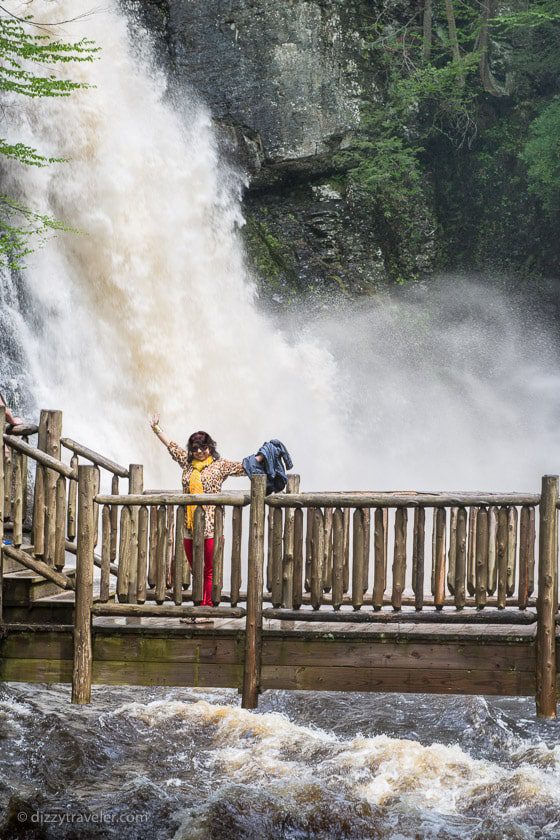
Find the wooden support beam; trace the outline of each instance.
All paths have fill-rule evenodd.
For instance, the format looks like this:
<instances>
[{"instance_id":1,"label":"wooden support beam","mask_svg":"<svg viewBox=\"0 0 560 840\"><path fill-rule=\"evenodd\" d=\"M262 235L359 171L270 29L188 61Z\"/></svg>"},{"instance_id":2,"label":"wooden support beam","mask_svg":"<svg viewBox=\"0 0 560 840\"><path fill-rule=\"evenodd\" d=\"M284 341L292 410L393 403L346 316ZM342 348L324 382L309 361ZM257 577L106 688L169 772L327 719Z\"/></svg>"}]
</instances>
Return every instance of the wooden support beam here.
<instances>
[{"instance_id":1,"label":"wooden support beam","mask_svg":"<svg viewBox=\"0 0 560 840\"><path fill-rule=\"evenodd\" d=\"M539 511L539 549L538 572L536 669L536 704L538 717L550 719L557 716L557 683L555 621L558 605L558 545L557 524L558 476L544 476L542 480L542 490Z\"/></svg>"},{"instance_id":2,"label":"wooden support beam","mask_svg":"<svg viewBox=\"0 0 560 840\"><path fill-rule=\"evenodd\" d=\"M251 481L251 502L249 536L247 610L245 638L245 654L242 701L242 707L248 709L257 708L260 682L262 651L262 613L264 554L265 505L266 475L255 475Z\"/></svg>"},{"instance_id":3,"label":"wooden support beam","mask_svg":"<svg viewBox=\"0 0 560 840\"><path fill-rule=\"evenodd\" d=\"M91 613L93 597L94 539L93 527L95 486L96 478L94 467L80 466L78 472L78 529L76 579L75 621L74 630L74 655L72 685L72 702L78 704L88 704L91 700L92 664L92 646Z\"/></svg>"}]
</instances>

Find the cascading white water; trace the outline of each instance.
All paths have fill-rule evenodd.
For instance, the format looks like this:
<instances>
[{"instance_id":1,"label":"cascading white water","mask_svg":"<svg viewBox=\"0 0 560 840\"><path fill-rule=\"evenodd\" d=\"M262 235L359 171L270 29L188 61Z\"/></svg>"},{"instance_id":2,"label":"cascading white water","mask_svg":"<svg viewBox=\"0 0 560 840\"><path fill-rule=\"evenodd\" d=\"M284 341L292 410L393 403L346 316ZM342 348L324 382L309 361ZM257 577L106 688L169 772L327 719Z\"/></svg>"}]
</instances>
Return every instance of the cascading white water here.
<instances>
[{"instance_id":1,"label":"cascading white water","mask_svg":"<svg viewBox=\"0 0 560 840\"><path fill-rule=\"evenodd\" d=\"M5 298L17 330L38 406L63 408L66 433L123 462L144 461L147 485L176 485L178 472L153 438L146 423L149 411L160 408L164 428L180 442L197 427L209 429L227 457L242 457L271 435L286 440L306 489L381 487L531 489L542 472L557 469L560 453L555 432L559 392L557 346L543 326L533 331L499 292L451 278L425 300L409 290L407 302L381 301L312 319L301 312L285 326L294 334L289 341L254 304L254 294L236 231L240 224L239 179L218 160L210 116L194 97L173 104L168 100L165 77L154 65L146 38L132 35L115 0L90 14L90 1L12 3L11 8L44 22L80 18L52 31L65 40L90 37L102 48L97 61L67 68L68 77L94 85L62 100L34 100L7 107L9 138L21 140L47 154L66 157L68 162L35 171L11 165L3 176L6 189L41 211L53 213L81 232L62 235L31 257L24 275L25 307Z\"/></svg>"},{"instance_id":2,"label":"cascading white water","mask_svg":"<svg viewBox=\"0 0 560 840\"><path fill-rule=\"evenodd\" d=\"M176 480L176 471L153 441L146 419L150 410L161 409L163 427L181 442L196 428L208 428L228 456L237 458L254 451L267 436L291 440L296 454L307 451L315 457L314 475L320 476L320 442L337 436L337 420L332 406L334 366L330 355L312 342L288 343L263 315L257 313L235 228L242 222L237 199L238 185L218 160L209 114L193 101L185 102L180 116L165 99L166 81L152 64L147 44L131 44L125 17L111 4L76 23L55 29L65 39L86 35L102 48L97 61L68 68L68 77L95 85L66 99L20 102L9 127L13 134L48 153L66 157L69 162L36 172L11 168L15 187L22 199L65 220L82 233L62 236L30 259L26 279L39 323L23 342L35 383L37 405L63 408L67 432L122 461L147 459L153 481ZM61 21L90 11L89 0L55 3L35 2L24 7L38 21Z\"/></svg>"}]
</instances>

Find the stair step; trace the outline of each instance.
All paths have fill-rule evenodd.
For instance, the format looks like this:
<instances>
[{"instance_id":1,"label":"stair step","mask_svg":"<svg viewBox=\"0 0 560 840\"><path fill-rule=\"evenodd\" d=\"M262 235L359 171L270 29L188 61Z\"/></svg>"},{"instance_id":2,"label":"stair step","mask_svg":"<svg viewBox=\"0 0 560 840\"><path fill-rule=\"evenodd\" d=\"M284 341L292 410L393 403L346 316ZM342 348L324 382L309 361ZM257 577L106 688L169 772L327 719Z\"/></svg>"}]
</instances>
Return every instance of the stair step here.
<instances>
[{"instance_id":1,"label":"stair step","mask_svg":"<svg viewBox=\"0 0 560 840\"><path fill-rule=\"evenodd\" d=\"M30 570L25 570L16 572L10 572L4 575L3 592L3 600L4 606L27 606L45 597L56 595L62 591L59 586ZM65 574L71 578L75 576L75 569L66 569Z\"/></svg>"}]
</instances>

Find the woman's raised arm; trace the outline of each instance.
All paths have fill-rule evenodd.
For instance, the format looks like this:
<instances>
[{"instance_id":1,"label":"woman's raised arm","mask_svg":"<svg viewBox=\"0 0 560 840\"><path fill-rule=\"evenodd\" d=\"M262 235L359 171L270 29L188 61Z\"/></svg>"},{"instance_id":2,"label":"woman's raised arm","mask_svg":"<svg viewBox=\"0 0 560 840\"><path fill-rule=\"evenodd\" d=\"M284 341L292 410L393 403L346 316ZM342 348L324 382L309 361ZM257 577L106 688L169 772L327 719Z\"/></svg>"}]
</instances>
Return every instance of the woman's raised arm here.
<instances>
[{"instance_id":1,"label":"woman's raised arm","mask_svg":"<svg viewBox=\"0 0 560 840\"><path fill-rule=\"evenodd\" d=\"M171 440L163 431L159 425L159 421L160 417L159 412L153 413L150 423L151 427L153 431L161 442L168 448Z\"/></svg>"}]
</instances>

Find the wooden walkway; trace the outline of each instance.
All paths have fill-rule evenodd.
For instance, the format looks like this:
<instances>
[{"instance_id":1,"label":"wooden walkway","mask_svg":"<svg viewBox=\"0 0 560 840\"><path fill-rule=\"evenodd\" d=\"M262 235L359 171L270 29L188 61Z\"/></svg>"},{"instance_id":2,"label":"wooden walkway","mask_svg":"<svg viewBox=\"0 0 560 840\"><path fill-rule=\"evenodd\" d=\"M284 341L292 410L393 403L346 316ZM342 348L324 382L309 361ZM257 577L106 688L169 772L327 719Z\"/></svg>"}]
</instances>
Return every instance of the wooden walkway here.
<instances>
[{"instance_id":1,"label":"wooden walkway","mask_svg":"<svg viewBox=\"0 0 560 840\"><path fill-rule=\"evenodd\" d=\"M412 623L379 624L286 622L271 619L263 624L260 689L442 693L451 694L533 695L535 691L536 625L424 625ZM93 621L93 683L115 685L124 684L236 688L242 690L245 646L245 619L217 619L213 625L186 626L175 619L144 618L140 619L100 617ZM6 635L0 643L0 679L47 683L72 681L73 659L73 626L12 624L5 628Z\"/></svg>"},{"instance_id":2,"label":"wooden walkway","mask_svg":"<svg viewBox=\"0 0 560 840\"><path fill-rule=\"evenodd\" d=\"M540 494L369 492L299 493L299 476L289 476L288 493L265 495L264 476L253 477L250 494L191 495L143 490L142 465L122 466L63 436L61 412L43 411L38 429L7 430L0 465L0 533L11 540L1 550L0 680L72 683L72 702L88 703L95 683L237 688L245 708L257 707L259 693L268 689L506 695L535 695L538 716L555 717L558 691L558 476L544 476ZM212 607L203 607L204 505L215 505L215 540ZM194 557L192 570L186 562L182 545L184 512L187 505L194 508ZM180 618L212 616L213 625L182 624ZM38 432L37 447L24 439ZM5 427L0 408L0 433Z\"/></svg>"}]
</instances>

